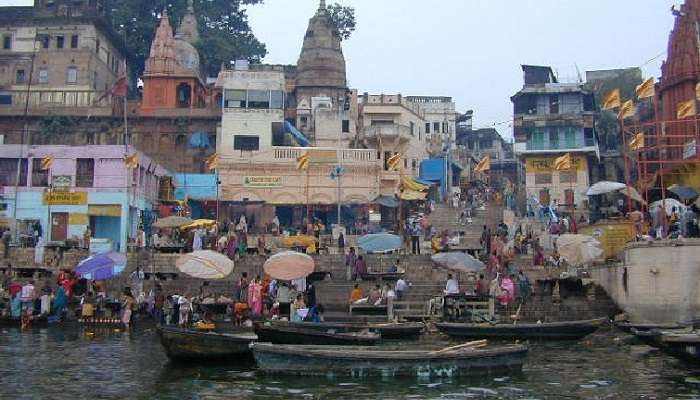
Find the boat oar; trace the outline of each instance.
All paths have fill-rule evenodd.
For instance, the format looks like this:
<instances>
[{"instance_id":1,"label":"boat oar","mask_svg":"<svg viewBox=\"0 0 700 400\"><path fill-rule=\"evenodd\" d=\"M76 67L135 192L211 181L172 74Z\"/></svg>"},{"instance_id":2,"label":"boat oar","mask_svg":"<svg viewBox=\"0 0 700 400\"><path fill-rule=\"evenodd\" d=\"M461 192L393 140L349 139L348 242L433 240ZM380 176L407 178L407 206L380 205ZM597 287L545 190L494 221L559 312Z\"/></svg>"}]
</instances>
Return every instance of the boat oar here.
<instances>
[{"instance_id":1,"label":"boat oar","mask_svg":"<svg viewBox=\"0 0 700 400\"><path fill-rule=\"evenodd\" d=\"M442 350L432 351L431 354L440 354L448 352L452 352L466 348L477 348L484 347L488 345L488 341L484 339L485 340L480 340L468 342L460 345L452 346L441 349Z\"/></svg>"}]
</instances>

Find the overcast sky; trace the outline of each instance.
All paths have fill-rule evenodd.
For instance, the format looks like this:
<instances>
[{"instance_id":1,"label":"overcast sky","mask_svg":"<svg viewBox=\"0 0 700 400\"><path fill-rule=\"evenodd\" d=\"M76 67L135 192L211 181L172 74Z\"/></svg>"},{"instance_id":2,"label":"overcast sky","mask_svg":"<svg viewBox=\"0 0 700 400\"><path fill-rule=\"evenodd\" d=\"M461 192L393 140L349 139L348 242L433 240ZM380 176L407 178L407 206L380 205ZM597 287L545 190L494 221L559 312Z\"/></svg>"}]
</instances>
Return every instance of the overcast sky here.
<instances>
[{"instance_id":1,"label":"overcast sky","mask_svg":"<svg viewBox=\"0 0 700 400\"><path fill-rule=\"evenodd\" d=\"M659 76L673 19L669 8L680 0L343 0L327 0L355 7L358 26L352 37L343 44L350 85L362 92L413 95L453 96L460 112L471 109L475 112L475 127L495 126L504 136L512 136L508 121L511 117L512 107L509 99L522 85L521 64L551 65L558 73L561 80L575 80L578 68L583 75L586 70L616 68L642 65L645 76ZM265 4L249 7L250 21L256 36L267 45L268 53L265 63L295 64L297 60L308 20L318 6L318 0L265 0ZM32 1L0 0L0 5L26 4Z\"/></svg>"}]
</instances>

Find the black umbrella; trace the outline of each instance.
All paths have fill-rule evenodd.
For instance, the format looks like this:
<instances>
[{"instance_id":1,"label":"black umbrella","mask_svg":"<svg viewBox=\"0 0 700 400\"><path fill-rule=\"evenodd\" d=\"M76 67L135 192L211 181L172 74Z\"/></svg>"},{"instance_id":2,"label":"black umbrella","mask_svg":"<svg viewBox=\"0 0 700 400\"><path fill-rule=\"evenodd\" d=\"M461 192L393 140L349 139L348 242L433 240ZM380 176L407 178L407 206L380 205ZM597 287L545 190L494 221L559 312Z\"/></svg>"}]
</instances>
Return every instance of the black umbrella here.
<instances>
[{"instance_id":1,"label":"black umbrella","mask_svg":"<svg viewBox=\"0 0 700 400\"><path fill-rule=\"evenodd\" d=\"M669 191L677 195L682 200L691 200L698 197L699 195L697 191L690 187L673 185L674 186L669 187Z\"/></svg>"}]
</instances>

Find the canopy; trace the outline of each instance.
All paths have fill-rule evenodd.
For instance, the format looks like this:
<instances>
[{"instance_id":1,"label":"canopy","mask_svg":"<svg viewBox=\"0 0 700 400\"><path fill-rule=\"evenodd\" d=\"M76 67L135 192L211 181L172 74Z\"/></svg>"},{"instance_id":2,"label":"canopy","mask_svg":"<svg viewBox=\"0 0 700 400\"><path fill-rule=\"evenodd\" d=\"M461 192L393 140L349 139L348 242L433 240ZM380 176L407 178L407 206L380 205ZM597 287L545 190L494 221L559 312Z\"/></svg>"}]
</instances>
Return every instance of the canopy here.
<instances>
[{"instance_id":1,"label":"canopy","mask_svg":"<svg viewBox=\"0 0 700 400\"><path fill-rule=\"evenodd\" d=\"M391 196L380 196L376 198L374 202L386 207L391 208L395 208L399 207L399 202L395 197Z\"/></svg>"},{"instance_id":2,"label":"canopy","mask_svg":"<svg viewBox=\"0 0 700 400\"><path fill-rule=\"evenodd\" d=\"M233 270L234 264L232 260L220 253L210 250L203 250L181 255L176 261L176 267L183 273L195 278L210 280L224 279L226 276L230 275Z\"/></svg>"},{"instance_id":3,"label":"canopy","mask_svg":"<svg viewBox=\"0 0 700 400\"><path fill-rule=\"evenodd\" d=\"M300 247L307 248L313 245L315 245L316 239L314 236L304 235L299 235L293 236L286 237L281 240L280 246L288 248L295 247Z\"/></svg>"},{"instance_id":4,"label":"canopy","mask_svg":"<svg viewBox=\"0 0 700 400\"><path fill-rule=\"evenodd\" d=\"M443 253L439 253L432 256L431 259L434 263L452 270L460 272L479 272L485 268L485 264L469 254L460 252L447 252Z\"/></svg>"},{"instance_id":5,"label":"canopy","mask_svg":"<svg viewBox=\"0 0 700 400\"><path fill-rule=\"evenodd\" d=\"M416 200L425 200L428 194L424 192L407 189L405 189L400 195L400 199L409 201Z\"/></svg>"},{"instance_id":6,"label":"canopy","mask_svg":"<svg viewBox=\"0 0 700 400\"><path fill-rule=\"evenodd\" d=\"M123 253L110 252L93 255L83 260L76 267L75 272L80 276L86 279L95 280L105 280L110 279L120 274L124 269L126 265L126 257Z\"/></svg>"},{"instance_id":7,"label":"canopy","mask_svg":"<svg viewBox=\"0 0 700 400\"><path fill-rule=\"evenodd\" d=\"M675 199L671 198L665 198L665 209L667 214L671 214L673 211L674 206L679 212L685 210L687 207L679 201ZM658 208L662 206L662 200L658 200L650 204L649 208L652 213Z\"/></svg>"},{"instance_id":8,"label":"canopy","mask_svg":"<svg viewBox=\"0 0 700 400\"><path fill-rule=\"evenodd\" d=\"M556 243L557 249L561 257L566 260L569 264L574 266L587 264L599 258L603 253L600 242L592 237L587 235L575 234L563 234L557 238Z\"/></svg>"},{"instance_id":9,"label":"canopy","mask_svg":"<svg viewBox=\"0 0 700 400\"><path fill-rule=\"evenodd\" d=\"M179 228L183 230L210 227L216 224L216 220L202 219L198 219L186 225L182 226Z\"/></svg>"},{"instance_id":10,"label":"canopy","mask_svg":"<svg viewBox=\"0 0 700 400\"><path fill-rule=\"evenodd\" d=\"M586 195L589 196L605 194L617 191L625 188L627 186L623 183L608 181L601 181L594 184L587 190Z\"/></svg>"},{"instance_id":11,"label":"canopy","mask_svg":"<svg viewBox=\"0 0 700 400\"><path fill-rule=\"evenodd\" d=\"M153 224L153 227L158 228L175 228L192 223L192 221L190 218L178 216L171 216L159 219Z\"/></svg>"},{"instance_id":12,"label":"canopy","mask_svg":"<svg viewBox=\"0 0 700 400\"><path fill-rule=\"evenodd\" d=\"M695 199L700 194L691 187L685 186L672 185L667 189L678 196L682 200L690 200Z\"/></svg>"},{"instance_id":13,"label":"canopy","mask_svg":"<svg viewBox=\"0 0 700 400\"><path fill-rule=\"evenodd\" d=\"M402 245L402 241L400 237L396 235L385 233L379 233L377 234L370 234L360 237L357 242L358 246L363 250L369 253L383 253L395 250L401 249Z\"/></svg>"},{"instance_id":14,"label":"canopy","mask_svg":"<svg viewBox=\"0 0 700 400\"><path fill-rule=\"evenodd\" d=\"M283 251L272 256L264 263L263 268L266 274L270 275L274 279L289 281L296 279L303 278L307 276L313 272L315 267L313 258L305 254L291 251Z\"/></svg>"},{"instance_id":15,"label":"canopy","mask_svg":"<svg viewBox=\"0 0 700 400\"><path fill-rule=\"evenodd\" d=\"M408 189L421 192L421 191L425 191L429 189L429 185L425 185L418 182L413 178L409 177L403 177L402 180L402 184L404 188L404 189Z\"/></svg>"}]
</instances>

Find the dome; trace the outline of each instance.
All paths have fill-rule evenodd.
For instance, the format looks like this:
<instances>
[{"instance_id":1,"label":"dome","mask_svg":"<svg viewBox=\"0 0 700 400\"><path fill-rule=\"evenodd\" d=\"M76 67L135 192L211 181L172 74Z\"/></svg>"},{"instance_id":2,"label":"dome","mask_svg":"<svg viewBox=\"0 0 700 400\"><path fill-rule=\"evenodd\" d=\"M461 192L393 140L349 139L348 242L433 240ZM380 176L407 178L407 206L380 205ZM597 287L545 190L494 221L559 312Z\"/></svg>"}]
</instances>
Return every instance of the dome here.
<instances>
[{"instance_id":1,"label":"dome","mask_svg":"<svg viewBox=\"0 0 700 400\"><path fill-rule=\"evenodd\" d=\"M175 57L178 63L181 67L192 71L198 74L200 73L200 60L198 52L194 46L188 42L184 40L180 39L175 39Z\"/></svg>"}]
</instances>

